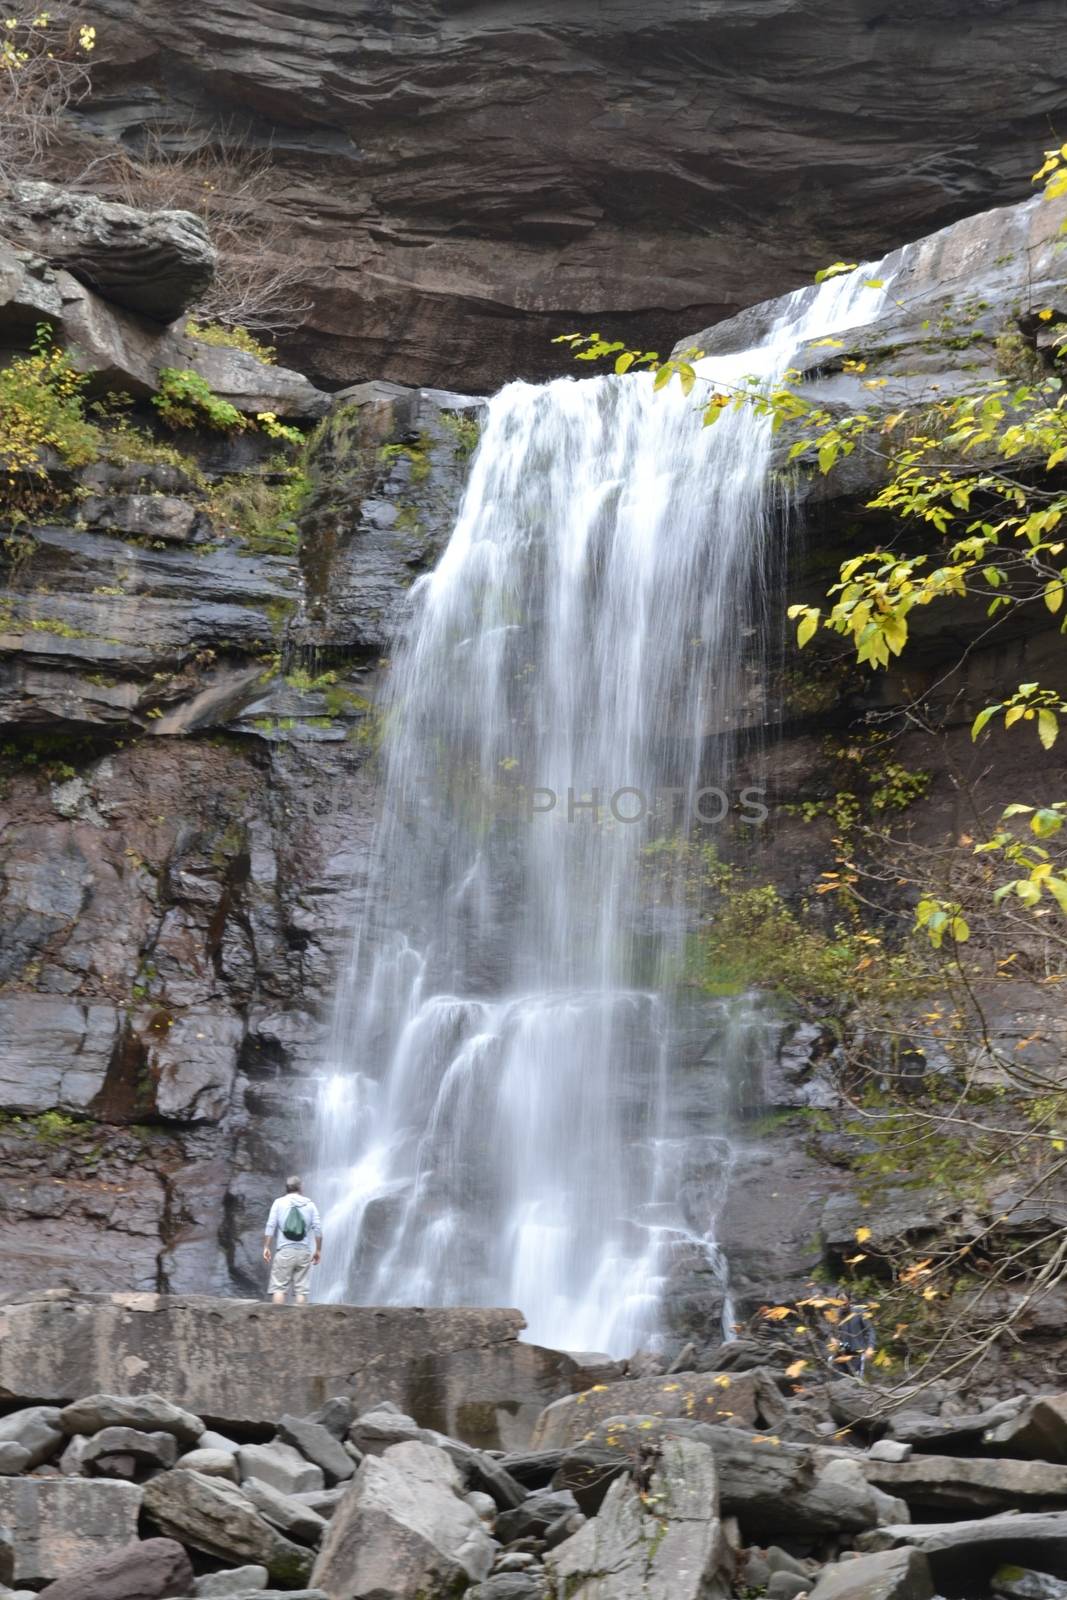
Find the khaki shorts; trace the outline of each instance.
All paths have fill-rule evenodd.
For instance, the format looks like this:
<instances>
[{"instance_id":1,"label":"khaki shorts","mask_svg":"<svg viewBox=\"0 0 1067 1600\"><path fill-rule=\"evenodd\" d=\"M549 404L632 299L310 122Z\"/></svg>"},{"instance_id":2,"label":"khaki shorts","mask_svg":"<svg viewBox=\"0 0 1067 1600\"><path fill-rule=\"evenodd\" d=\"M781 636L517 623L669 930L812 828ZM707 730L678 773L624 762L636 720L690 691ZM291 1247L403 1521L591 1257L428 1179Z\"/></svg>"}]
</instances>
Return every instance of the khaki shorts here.
<instances>
[{"instance_id":1,"label":"khaki shorts","mask_svg":"<svg viewBox=\"0 0 1067 1600\"><path fill-rule=\"evenodd\" d=\"M281 1293L291 1288L298 1295L306 1295L312 1266L313 1253L303 1245L285 1244L276 1250L272 1258L269 1288L270 1293Z\"/></svg>"}]
</instances>

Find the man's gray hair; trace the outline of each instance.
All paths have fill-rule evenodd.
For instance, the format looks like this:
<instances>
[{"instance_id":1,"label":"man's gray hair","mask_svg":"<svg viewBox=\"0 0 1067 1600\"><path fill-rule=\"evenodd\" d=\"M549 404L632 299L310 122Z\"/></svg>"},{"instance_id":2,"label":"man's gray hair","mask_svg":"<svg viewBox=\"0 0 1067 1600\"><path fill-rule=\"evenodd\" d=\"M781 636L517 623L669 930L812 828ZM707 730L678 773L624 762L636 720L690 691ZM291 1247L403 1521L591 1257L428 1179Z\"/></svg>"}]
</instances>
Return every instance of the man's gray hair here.
<instances>
[{"instance_id":1,"label":"man's gray hair","mask_svg":"<svg viewBox=\"0 0 1067 1600\"><path fill-rule=\"evenodd\" d=\"M302 1180L300 1176L296 1175L291 1175L286 1178L285 1183L286 1191L291 1193L294 1192L300 1192L302 1188Z\"/></svg>"}]
</instances>

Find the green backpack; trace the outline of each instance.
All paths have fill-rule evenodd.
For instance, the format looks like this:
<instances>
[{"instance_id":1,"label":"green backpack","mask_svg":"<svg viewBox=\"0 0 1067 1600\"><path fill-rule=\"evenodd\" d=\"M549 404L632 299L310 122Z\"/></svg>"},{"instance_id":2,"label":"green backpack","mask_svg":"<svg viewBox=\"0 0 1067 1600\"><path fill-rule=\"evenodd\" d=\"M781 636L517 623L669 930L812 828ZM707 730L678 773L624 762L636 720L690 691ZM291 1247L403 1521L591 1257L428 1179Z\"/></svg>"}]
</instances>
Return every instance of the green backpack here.
<instances>
[{"instance_id":1,"label":"green backpack","mask_svg":"<svg viewBox=\"0 0 1067 1600\"><path fill-rule=\"evenodd\" d=\"M290 1208L282 1228L283 1237L291 1242L301 1242L305 1239L307 1231L306 1219L302 1208L294 1203Z\"/></svg>"}]
</instances>

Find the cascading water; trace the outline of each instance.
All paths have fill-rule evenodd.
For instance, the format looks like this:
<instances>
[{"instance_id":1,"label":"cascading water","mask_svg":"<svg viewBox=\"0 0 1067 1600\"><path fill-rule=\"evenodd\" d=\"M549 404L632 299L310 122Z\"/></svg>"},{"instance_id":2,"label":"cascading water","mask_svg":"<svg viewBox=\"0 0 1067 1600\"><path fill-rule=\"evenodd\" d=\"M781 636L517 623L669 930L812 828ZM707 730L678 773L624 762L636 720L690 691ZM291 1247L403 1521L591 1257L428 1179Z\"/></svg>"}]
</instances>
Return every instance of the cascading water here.
<instances>
[{"instance_id":1,"label":"cascading water","mask_svg":"<svg viewBox=\"0 0 1067 1600\"><path fill-rule=\"evenodd\" d=\"M707 430L677 384L656 395L647 376L510 385L493 399L455 530L438 566L414 591L409 631L392 668L385 712L384 798L371 893L341 990L320 1102L318 1187L326 1206L326 1297L369 1303L518 1305L533 1338L556 1347L627 1353L656 1333L667 1255L680 1242L697 1242L723 1277L714 1226L731 1165L723 1096L687 1110L672 985L679 972L687 918L679 889L650 898L647 866L717 812L710 785L729 793L730 735L755 697L751 642L774 508L769 483L770 424L745 406ZM779 374L806 339L867 320L881 298L860 272L795 295L763 348L701 365L720 386ZM724 1016L718 1051L727 1059L743 1052L736 1016Z\"/></svg>"}]
</instances>

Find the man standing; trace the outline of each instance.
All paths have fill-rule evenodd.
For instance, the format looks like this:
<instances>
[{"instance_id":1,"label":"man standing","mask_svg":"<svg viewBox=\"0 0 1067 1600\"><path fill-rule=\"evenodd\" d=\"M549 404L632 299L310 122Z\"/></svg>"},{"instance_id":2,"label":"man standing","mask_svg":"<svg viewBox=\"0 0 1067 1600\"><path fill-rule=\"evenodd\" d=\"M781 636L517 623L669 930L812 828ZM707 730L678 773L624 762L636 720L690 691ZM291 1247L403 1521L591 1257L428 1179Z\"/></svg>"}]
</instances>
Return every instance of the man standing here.
<instances>
[{"instance_id":1,"label":"man standing","mask_svg":"<svg viewBox=\"0 0 1067 1600\"><path fill-rule=\"evenodd\" d=\"M287 1290L292 1288L296 1305L306 1304L311 1268L320 1262L322 1243L322 1226L317 1208L309 1198L303 1195L301 1177L294 1175L286 1178L285 1193L273 1201L265 1230L263 1258L271 1267L269 1287L274 1304L285 1304Z\"/></svg>"}]
</instances>

